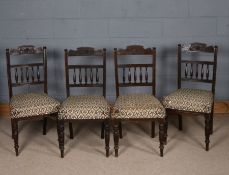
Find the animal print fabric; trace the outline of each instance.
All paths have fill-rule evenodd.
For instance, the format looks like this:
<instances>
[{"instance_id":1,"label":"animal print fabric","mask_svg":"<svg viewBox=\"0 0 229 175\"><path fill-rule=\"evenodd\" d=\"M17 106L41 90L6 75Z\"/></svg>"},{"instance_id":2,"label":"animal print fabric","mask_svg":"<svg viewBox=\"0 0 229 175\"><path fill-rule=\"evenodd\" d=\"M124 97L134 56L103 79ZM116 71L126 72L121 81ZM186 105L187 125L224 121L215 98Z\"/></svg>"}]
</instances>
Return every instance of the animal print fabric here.
<instances>
[{"instance_id":1,"label":"animal print fabric","mask_svg":"<svg viewBox=\"0 0 229 175\"><path fill-rule=\"evenodd\" d=\"M110 107L108 103L103 96L87 95L81 95L79 96L71 96L66 99L62 104L59 111L58 116L59 119L106 119L110 117Z\"/></svg>"},{"instance_id":2,"label":"animal print fabric","mask_svg":"<svg viewBox=\"0 0 229 175\"><path fill-rule=\"evenodd\" d=\"M35 116L41 115L52 114L58 112L60 104L58 101L44 93L26 93L24 94L20 94L16 95L11 98L10 103L11 117L14 118L19 118Z\"/></svg>"},{"instance_id":3,"label":"animal print fabric","mask_svg":"<svg viewBox=\"0 0 229 175\"><path fill-rule=\"evenodd\" d=\"M129 94L127 95L123 95L118 97L115 103L112 113L112 118L123 119L133 119L158 118L164 118L165 116L165 110L161 103L153 95L145 94Z\"/></svg>"},{"instance_id":4,"label":"animal print fabric","mask_svg":"<svg viewBox=\"0 0 229 175\"><path fill-rule=\"evenodd\" d=\"M186 111L194 112L211 113L212 106L213 102L213 95L211 91L196 89L181 88L173 92L169 95L165 97L164 98L162 102L165 107L166 108L179 110Z\"/></svg>"}]
</instances>

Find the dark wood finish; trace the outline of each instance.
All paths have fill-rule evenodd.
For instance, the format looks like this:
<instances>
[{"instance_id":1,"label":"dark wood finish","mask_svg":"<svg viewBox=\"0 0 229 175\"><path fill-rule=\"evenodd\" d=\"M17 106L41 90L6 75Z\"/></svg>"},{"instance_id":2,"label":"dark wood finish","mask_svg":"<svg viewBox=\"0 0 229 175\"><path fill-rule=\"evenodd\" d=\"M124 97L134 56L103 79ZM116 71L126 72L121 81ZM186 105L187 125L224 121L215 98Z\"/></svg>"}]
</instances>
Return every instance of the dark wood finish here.
<instances>
[{"instance_id":1,"label":"dark wood finish","mask_svg":"<svg viewBox=\"0 0 229 175\"><path fill-rule=\"evenodd\" d=\"M105 129L105 125L104 122L102 122L101 127L101 139L104 139L105 137L105 132L104 134Z\"/></svg>"},{"instance_id":2,"label":"dark wood finish","mask_svg":"<svg viewBox=\"0 0 229 175\"><path fill-rule=\"evenodd\" d=\"M57 121L58 125L57 129L58 127L57 131L58 129L58 135L59 147L61 154L61 158L65 157L64 156L64 120L57 120L58 122Z\"/></svg>"},{"instance_id":3,"label":"dark wood finish","mask_svg":"<svg viewBox=\"0 0 229 175\"><path fill-rule=\"evenodd\" d=\"M46 135L47 131L46 129L47 127L47 117L45 117L43 121L43 135Z\"/></svg>"},{"instance_id":4,"label":"dark wood finish","mask_svg":"<svg viewBox=\"0 0 229 175\"><path fill-rule=\"evenodd\" d=\"M120 132L119 127L119 122L118 121L114 121L113 126L113 133L114 143L115 157L118 157L119 141L119 136L120 138L119 133L120 135L119 130Z\"/></svg>"},{"instance_id":5,"label":"dark wood finish","mask_svg":"<svg viewBox=\"0 0 229 175\"><path fill-rule=\"evenodd\" d=\"M120 96L120 88L129 87L150 87L152 90L152 95L154 95L155 97L156 91L156 48L145 48L140 45L131 45L126 47L126 49L120 49L114 48L114 59L115 71L116 93L116 97ZM144 118L138 119L127 119L130 120L148 120L152 122L151 137L155 137L155 130L154 132L155 124L155 120L159 121L160 125L160 155L163 156L164 142L166 136L165 133L165 119L148 119ZM113 128L115 156L118 157L119 142L119 138L122 138L122 128L121 121L126 119L113 119ZM150 59L150 63L146 64L141 64L141 59L139 64L119 64L119 59L125 59L125 56L129 56L128 58L131 59L130 56L141 56L147 57ZM151 73L151 78L153 79L149 79L149 73Z\"/></svg>"},{"instance_id":6,"label":"dark wood finish","mask_svg":"<svg viewBox=\"0 0 229 175\"><path fill-rule=\"evenodd\" d=\"M65 49L65 65L66 85L66 89L67 97L71 96L70 95L70 88L76 88L83 87L85 88L98 87L102 88L102 93L105 98L106 96L106 50L105 48L97 50L95 48L87 47L80 47L75 50L69 50ZM58 134L59 146L62 159L64 156L64 123L65 121L69 122L69 127L70 137L72 140L74 136L73 133L73 128L72 121L74 120L69 120L65 119L67 120L60 120L56 123L58 123ZM101 129L101 139L105 138L105 145L106 155L108 158L109 154L109 150L110 130L110 121L108 120L98 120L102 122ZM92 65L91 63L87 64L69 64L69 59L76 59L84 57L90 57L90 59L94 59L97 58L102 59L102 63L100 64ZM70 77L70 71L73 71L73 77ZM102 74L101 78L98 70L101 70ZM72 78L72 82L70 81Z\"/></svg>"},{"instance_id":7,"label":"dark wood finish","mask_svg":"<svg viewBox=\"0 0 229 175\"><path fill-rule=\"evenodd\" d=\"M11 119L12 125L12 130L13 134L12 134L14 141L14 145L16 156L20 155L19 154L19 150L18 139L18 120L16 119Z\"/></svg>"},{"instance_id":8,"label":"dark wood finish","mask_svg":"<svg viewBox=\"0 0 229 175\"><path fill-rule=\"evenodd\" d=\"M106 157L110 156L109 155L109 151L110 147L109 148L110 136L110 122L108 119L105 123L104 121L105 125L104 123L105 127L105 143Z\"/></svg>"},{"instance_id":9,"label":"dark wood finish","mask_svg":"<svg viewBox=\"0 0 229 175\"><path fill-rule=\"evenodd\" d=\"M211 115L207 114L205 114L204 118L205 116L205 138L206 148L205 146L206 151L209 151L209 146L210 140L209 139L211 132L211 125L210 127L211 123Z\"/></svg>"},{"instance_id":10,"label":"dark wood finish","mask_svg":"<svg viewBox=\"0 0 229 175\"><path fill-rule=\"evenodd\" d=\"M217 57L218 47L216 46L208 46L207 44L203 43L193 43L188 46L179 44L178 47L177 53L178 65L178 89L182 88L182 82L185 81L189 81L190 83L194 82L211 84L212 88L211 89L214 97L215 93L216 73L217 63ZM212 108L212 112L209 114L204 113L187 111L183 111L172 109L167 109L167 114L174 114L174 113L178 114L179 130L182 130L182 114L189 113L193 114L194 115L204 115L205 119L205 135L206 151L210 150L209 149L209 138L211 133L212 135L213 131L213 115L214 103L213 101ZM190 53L194 52L199 54L204 53L212 54L212 60L210 61L202 61L190 60L184 59L182 54L186 53ZM181 67L183 66L185 67L184 71L184 76L183 78L181 70L182 71ZM212 71L212 75L210 78L210 71ZM195 76L194 73L194 66L195 68Z\"/></svg>"},{"instance_id":11,"label":"dark wood finish","mask_svg":"<svg viewBox=\"0 0 229 175\"><path fill-rule=\"evenodd\" d=\"M159 145L160 151L160 156L163 157L163 153L165 141L165 136L166 138L165 131L165 122L160 121L159 124L159 135L160 147Z\"/></svg>"},{"instance_id":12,"label":"dark wood finish","mask_svg":"<svg viewBox=\"0 0 229 175\"><path fill-rule=\"evenodd\" d=\"M210 83L212 86L212 93L215 94L216 71L217 63L217 57L218 47L216 46L208 46L207 44L203 43L191 43L189 47L179 44L178 47L178 88L181 88L181 85L182 81L192 81L206 83ZM182 52L194 52L203 53L201 52L212 53L213 55L213 60L211 61L200 61L192 60L182 59ZM201 71L199 74L199 69L196 69L195 78L195 80L193 75L193 72L192 71L186 72L186 68L185 71L187 75L188 76L182 77L181 67L182 67L184 63L186 67L187 66L189 65L191 66L196 65L196 67L201 67ZM212 68L212 77L209 77L209 69L210 65ZM199 76L200 74L200 78Z\"/></svg>"},{"instance_id":13,"label":"dark wood finish","mask_svg":"<svg viewBox=\"0 0 229 175\"><path fill-rule=\"evenodd\" d=\"M152 121L151 124L151 137L154 138L155 138L155 121Z\"/></svg>"},{"instance_id":14,"label":"dark wood finish","mask_svg":"<svg viewBox=\"0 0 229 175\"><path fill-rule=\"evenodd\" d=\"M8 81L9 95L9 99L12 99L11 98L14 94L13 92L15 88L22 86L31 85L43 85L43 92L46 93L48 92L47 83L47 51L46 47L35 47L31 45L20 46L17 48L6 49L6 57L7 67ZM18 122L24 120L43 120L43 132L44 136L46 133L47 117L50 115L46 115L42 116L35 116L15 119L13 118L11 119L12 133L12 137L14 140L16 156L18 156L19 152L18 151L19 148L18 143ZM41 62L26 64L12 64L12 57L17 57L19 60L21 55L27 55L30 59L34 58L32 57L37 55L41 58ZM41 67L43 70L43 76L41 81L41 76L40 71ZM14 77L14 81L13 79L12 77ZM13 73L14 70L14 75ZM36 77L35 75L36 72Z\"/></svg>"},{"instance_id":15,"label":"dark wood finish","mask_svg":"<svg viewBox=\"0 0 229 175\"><path fill-rule=\"evenodd\" d=\"M70 95L70 88L73 87L102 87L103 89L103 95L105 98L106 94L106 49L100 50L95 50L94 48L86 47L80 47L82 48L77 48L77 50L69 50L65 49L65 65L66 85L67 97L71 96ZM82 65L70 65L68 62L69 59L83 57L86 56L90 56L103 59L103 64L91 65L92 64ZM73 69L74 70L73 79L73 83L70 83L69 71ZM99 69L101 69L103 73L103 78L100 78L98 72ZM76 82L76 70L79 70L78 78L78 82ZM84 77L82 77L82 72L84 72ZM100 83L99 80L104 80ZM95 76L94 72L96 72Z\"/></svg>"},{"instance_id":16,"label":"dark wood finish","mask_svg":"<svg viewBox=\"0 0 229 175\"><path fill-rule=\"evenodd\" d=\"M165 136L164 141L165 146L167 143L167 138L168 124L168 116L166 114L165 121L165 129L164 127L165 131L165 135L163 136Z\"/></svg>"},{"instance_id":17,"label":"dark wood finish","mask_svg":"<svg viewBox=\"0 0 229 175\"><path fill-rule=\"evenodd\" d=\"M41 48L37 48L33 46L21 46L16 49L6 49L7 69L8 77L9 97L11 98L13 95L13 87L15 87L27 85L32 85L43 84L44 88L44 93L47 93L47 54L46 47ZM42 57L42 63L23 64L19 64L15 65L16 64L11 64L11 57L13 56L24 55L28 55L28 53L30 57L36 55L41 55ZM43 68L44 76L42 81L40 81L40 67L42 67ZM12 72L13 68L15 71L15 81L12 80ZM37 72L36 71L37 76L35 80L34 75L34 71L35 67ZM20 83L19 80L19 76L18 72L20 71ZM31 79L29 72L31 69Z\"/></svg>"},{"instance_id":18,"label":"dark wood finish","mask_svg":"<svg viewBox=\"0 0 229 175\"><path fill-rule=\"evenodd\" d=\"M118 98L119 94L119 89L120 87L141 86L151 86L152 88L152 95L155 95L156 92L155 87L156 78L155 74L156 70L156 48L151 49L151 48L144 49L144 47L139 45L133 45L129 46L125 49L119 49L115 48L114 51L114 58L115 70L116 90L116 95ZM141 55L145 56L152 57L152 62L148 64L118 64L118 57L128 56L129 55ZM152 79L151 82L148 78L148 69L146 68L152 68ZM120 68L122 71L122 83L119 79L119 72ZM136 69L139 69L139 76L137 76ZM143 67L146 71L147 70L143 76ZM126 72L127 71L128 72L128 76L126 77L125 71Z\"/></svg>"},{"instance_id":19,"label":"dark wood finish","mask_svg":"<svg viewBox=\"0 0 229 175\"><path fill-rule=\"evenodd\" d=\"M178 120L179 126L178 127L180 131L183 130L183 127L182 122L183 124L182 119L182 115L180 114L178 114Z\"/></svg>"},{"instance_id":20,"label":"dark wood finish","mask_svg":"<svg viewBox=\"0 0 229 175\"><path fill-rule=\"evenodd\" d=\"M70 139L73 139L74 135L73 137L73 127L72 122L69 122L69 127Z\"/></svg>"},{"instance_id":21,"label":"dark wood finish","mask_svg":"<svg viewBox=\"0 0 229 175\"><path fill-rule=\"evenodd\" d=\"M122 125L120 121L119 124L119 137L120 139L123 138L122 127Z\"/></svg>"}]
</instances>

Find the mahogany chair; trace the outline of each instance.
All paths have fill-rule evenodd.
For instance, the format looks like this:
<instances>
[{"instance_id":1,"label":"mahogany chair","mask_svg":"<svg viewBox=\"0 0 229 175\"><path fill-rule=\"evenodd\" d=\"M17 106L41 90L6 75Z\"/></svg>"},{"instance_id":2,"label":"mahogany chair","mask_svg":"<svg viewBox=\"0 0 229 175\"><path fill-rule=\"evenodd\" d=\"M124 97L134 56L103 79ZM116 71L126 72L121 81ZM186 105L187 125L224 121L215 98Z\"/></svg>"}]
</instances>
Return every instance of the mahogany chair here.
<instances>
[{"instance_id":1,"label":"mahogany chair","mask_svg":"<svg viewBox=\"0 0 229 175\"><path fill-rule=\"evenodd\" d=\"M103 139L104 135L104 129L105 131L105 142L106 156L109 156L110 125L110 106L105 98L106 96L106 49L100 50L96 50L95 48L87 47L81 47L74 50L69 50L65 49L65 63L66 85L67 99L63 102L60 108L58 116L58 134L59 146L62 159L64 156L64 122L69 121L70 138L73 139L73 134L72 121L76 120L81 121L83 120L100 121L103 123L102 135L101 136ZM70 88L78 88L80 93L80 88L84 88L98 88L102 89L102 95L99 95L94 92L93 95L70 95ZM84 65L77 63L69 63L70 59L73 60L80 59L78 58L84 59L88 58L90 62ZM103 63L92 64L93 60L99 60ZM71 74L73 76L70 78Z\"/></svg>"},{"instance_id":2,"label":"mahogany chair","mask_svg":"<svg viewBox=\"0 0 229 175\"><path fill-rule=\"evenodd\" d=\"M131 45L126 47L126 49L119 49L115 48L114 51L115 76L116 84L116 95L117 99L113 107L111 116L113 123L113 127L115 156L118 157L119 141L120 136L122 131L121 124L122 121L130 121L134 120L143 121L148 121L152 122L156 120L159 122L159 130L160 152L160 156L163 156L164 143L165 135L165 110L161 103L155 98L156 90L156 48L145 48L140 45ZM152 92L151 94L143 93L132 93L128 94L120 95L120 90L127 87L136 87L138 88L143 86L148 87ZM151 63L143 64L142 57ZM135 60L133 65L133 61L132 58L137 58L137 65ZM154 138L154 130L153 128L151 135ZM121 60L127 60L123 65L121 62Z\"/></svg>"},{"instance_id":3,"label":"mahogany chair","mask_svg":"<svg viewBox=\"0 0 229 175\"><path fill-rule=\"evenodd\" d=\"M14 140L14 144L16 155L17 157L19 153L18 138L18 122L22 120L39 120L43 119L43 134L46 135L46 127L47 117L51 115L57 114L60 103L47 95L48 91L47 82L47 52L46 47L40 48L42 47L26 46L21 46L15 49L6 49L7 70L8 76L9 95L10 101L10 111L12 131L12 137ZM16 88L24 86L35 86L39 86L39 90L44 91L41 93L15 93ZM12 65L13 60L17 64L13 63ZM39 58L39 61L35 60ZM15 95L12 95L14 91Z\"/></svg>"},{"instance_id":4,"label":"mahogany chair","mask_svg":"<svg viewBox=\"0 0 229 175\"><path fill-rule=\"evenodd\" d=\"M192 43L188 45L178 45L178 89L167 96L163 100L163 104L166 108L167 114L174 113L178 114L179 130L182 130L182 114L191 113L199 116L204 115L205 119L205 135L206 151L210 150L209 149L209 138L213 131L213 116L214 100L215 90L216 76L217 60L217 56L218 46L209 46L204 43ZM197 88L184 88L185 83L189 85L189 87L195 83L206 83L211 85L211 90L205 90Z\"/></svg>"}]
</instances>

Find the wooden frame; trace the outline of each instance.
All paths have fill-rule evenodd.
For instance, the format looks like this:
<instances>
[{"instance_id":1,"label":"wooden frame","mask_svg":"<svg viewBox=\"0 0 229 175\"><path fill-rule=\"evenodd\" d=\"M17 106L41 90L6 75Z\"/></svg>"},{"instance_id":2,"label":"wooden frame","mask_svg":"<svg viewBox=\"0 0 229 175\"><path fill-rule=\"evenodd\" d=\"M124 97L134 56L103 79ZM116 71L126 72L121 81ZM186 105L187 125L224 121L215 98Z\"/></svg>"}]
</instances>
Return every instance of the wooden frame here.
<instances>
[{"instance_id":1,"label":"wooden frame","mask_svg":"<svg viewBox=\"0 0 229 175\"><path fill-rule=\"evenodd\" d=\"M114 48L114 59L115 71L116 93L116 97L118 97L120 92L119 93L120 88L127 87L132 87L137 86L141 87L146 86L151 87L152 91L152 95L155 96L156 92L156 88L155 90L156 84L156 48L149 48L145 49L143 46L139 45L131 45L126 47L126 49L120 49ZM113 122L113 127L115 156L118 157L119 142L119 138L122 138L122 128L121 121L126 120L144 120L151 121L152 123L151 137L155 137L154 127L155 125L155 121L156 119L159 123L159 130L160 152L160 156L163 156L164 143L165 139L165 120L160 118L152 119L145 118L133 119L116 119L112 118ZM148 64L119 64L118 61L118 57L127 56L132 56L135 55L140 55L145 56L152 57L152 62ZM148 67L152 69L152 79L150 82L148 75L147 69ZM122 76L123 78L122 83L120 83L119 69L123 69L122 74L123 72ZM129 82L126 82L125 71L126 67L129 70L127 78ZM134 70L134 74L133 76L134 82L132 82L132 78L131 69L132 67ZM140 73L139 74L139 78L138 78L137 77L136 68L139 68ZM144 75L145 79L144 80L142 70L143 66L146 70ZM140 82L137 82L137 78L139 81Z\"/></svg>"},{"instance_id":2,"label":"wooden frame","mask_svg":"<svg viewBox=\"0 0 229 175\"><path fill-rule=\"evenodd\" d=\"M19 86L32 85L38 85L43 84L43 89L44 93L48 93L47 80L47 51L46 47L35 47L31 45L26 45L24 46L19 46L18 48L14 49L6 49L6 50L7 72L8 76L9 100L13 95L13 89L19 87ZM47 114L49 115L35 116L20 118L11 118L12 136L14 140L14 144L16 155L17 157L19 153L18 148L19 150L18 141L18 122L24 120L39 120L43 119L43 135L47 134L46 133L47 117L52 114ZM32 56L37 55L42 56L42 63L24 64L11 65L11 57L14 56L18 56L21 55L27 55ZM41 79L40 71L40 67L43 67L44 77L43 75L43 80L39 80ZM15 70L14 75L15 80L13 82L12 77L12 69L14 69ZM32 74L31 75L31 79L29 73L29 69L31 69ZM17 71L21 71L20 74L20 79ZM36 75L34 74L35 70L36 67L36 71L37 69ZM24 73L25 70L25 75Z\"/></svg>"},{"instance_id":3,"label":"wooden frame","mask_svg":"<svg viewBox=\"0 0 229 175\"><path fill-rule=\"evenodd\" d=\"M183 81L203 83L208 83L212 86L211 90L213 94L213 99L215 95L215 93L216 73L217 63L217 57L218 47L216 46L208 46L207 44L203 43L192 43L189 45L184 45L178 44L177 56L178 64L178 88L179 90L182 86ZM213 126L214 100L213 102L210 114L206 113L196 112L184 111L172 109L167 109L167 114L174 113L178 114L179 130L183 130L182 123L182 114L189 113L196 115L204 115L205 119L205 135L206 151L210 150L209 149L209 142L210 144L209 138L210 136L213 132ZM203 61L183 60L182 57L182 52L193 52L206 53L213 54L213 61ZM185 70L184 77L182 77L182 64L185 64ZM210 80L209 67L209 66L212 66L212 76ZM201 67L201 71L199 74L198 69L198 65L202 66ZM194 74L193 69L194 65L196 65L196 71ZM190 69L188 69L188 64L190 65ZM205 69L204 71L204 67L205 65Z\"/></svg>"},{"instance_id":4,"label":"wooden frame","mask_svg":"<svg viewBox=\"0 0 229 175\"><path fill-rule=\"evenodd\" d=\"M65 65L66 85L66 89L67 97L71 96L70 95L70 88L81 87L98 87L102 88L103 96L106 97L106 49L104 48L101 50L96 50L95 48L87 47L80 47L75 50L69 50L65 49ZM64 156L64 122L67 121L69 122L69 126L70 138L73 139L73 130L72 121L77 120L81 120L79 119L73 119L67 120L69 119L59 120L58 118L58 134L59 146L62 159ZM79 57L85 57L87 56L101 58L103 62L102 64L90 65L92 64L80 65L75 65L77 64L71 65L69 63L69 59L74 57L76 59ZM109 151L110 129L110 119L102 120L96 119L96 121L102 121L101 138L105 137L105 141L106 157L110 156L109 155ZM98 70L102 68L103 76L103 80L101 83L99 80L99 75ZM73 75L73 83L70 83L69 74L69 70L74 70ZM77 83L76 76L76 69L79 69L78 81ZM95 69L96 74L94 77L92 69ZM82 77L82 70L86 71L85 72L84 77ZM90 71L90 75L88 75L88 68ZM83 120L92 120L90 119L80 119Z\"/></svg>"}]
</instances>

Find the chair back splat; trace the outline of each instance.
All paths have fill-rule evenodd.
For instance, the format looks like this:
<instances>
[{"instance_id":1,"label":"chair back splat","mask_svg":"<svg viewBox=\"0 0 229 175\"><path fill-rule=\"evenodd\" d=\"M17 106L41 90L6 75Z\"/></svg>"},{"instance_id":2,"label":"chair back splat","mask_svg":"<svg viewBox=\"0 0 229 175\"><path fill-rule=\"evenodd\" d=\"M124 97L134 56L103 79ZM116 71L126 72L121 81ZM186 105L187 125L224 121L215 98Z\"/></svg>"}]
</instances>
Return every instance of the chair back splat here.
<instances>
[{"instance_id":1,"label":"chair back splat","mask_svg":"<svg viewBox=\"0 0 229 175\"><path fill-rule=\"evenodd\" d=\"M66 89L67 97L71 96L70 95L70 88L75 87L102 87L103 91L103 95L105 98L106 94L106 49L98 50L95 49L90 47L81 47L74 50L69 50L65 49L65 65L66 85ZM103 60L102 64L86 64L82 65L78 64L69 64L69 59L77 58L81 58L83 57L95 57L100 58ZM72 72L72 77L70 77L70 72ZM100 72L102 72L102 77L100 76ZM70 79L72 79L72 82L70 82Z\"/></svg>"},{"instance_id":2,"label":"chair back splat","mask_svg":"<svg viewBox=\"0 0 229 175\"><path fill-rule=\"evenodd\" d=\"M182 85L182 81L196 82L205 83L210 83L212 87L211 89L213 94L215 94L216 73L217 61L217 57L218 47L216 46L208 46L207 44L203 43L194 43L187 45L183 45L179 44L178 47L178 89L180 89ZM188 54L189 58L191 55L206 54L204 57L208 56L209 58L209 54L212 54L212 59L211 61L207 60L201 61L188 58L188 59L183 56L183 54ZM183 71L185 72L182 72L182 66L183 67Z\"/></svg>"},{"instance_id":3,"label":"chair back splat","mask_svg":"<svg viewBox=\"0 0 229 175\"><path fill-rule=\"evenodd\" d=\"M147 86L152 87L152 93L154 96L156 92L155 88L156 84L156 48L146 48L146 50L143 46L139 45L131 45L126 47L126 49L119 49L115 48L114 51L115 76L116 86L116 96L118 97L120 92L120 88L123 87L143 86ZM122 59L118 57L122 57L124 59L125 56L137 56L152 57L152 61L151 63L143 64L119 64L119 63L118 59ZM149 74L152 74L151 79L152 77L151 81L149 78Z\"/></svg>"},{"instance_id":4,"label":"chair back splat","mask_svg":"<svg viewBox=\"0 0 229 175\"><path fill-rule=\"evenodd\" d=\"M9 97L10 99L13 95L13 89L20 86L31 85L38 85L43 84L44 89L44 93L48 93L47 80L47 52L46 47L35 47L31 45L27 45L29 46L19 46L18 48L14 49L6 49L7 68L8 80L9 93ZM31 57L42 57L41 61L35 63L31 63L19 64L12 64L12 57L16 57L19 59L24 56L29 58L27 59L31 59ZM20 62L22 61L17 61Z\"/></svg>"}]
</instances>

